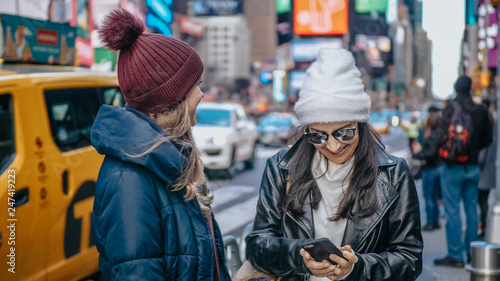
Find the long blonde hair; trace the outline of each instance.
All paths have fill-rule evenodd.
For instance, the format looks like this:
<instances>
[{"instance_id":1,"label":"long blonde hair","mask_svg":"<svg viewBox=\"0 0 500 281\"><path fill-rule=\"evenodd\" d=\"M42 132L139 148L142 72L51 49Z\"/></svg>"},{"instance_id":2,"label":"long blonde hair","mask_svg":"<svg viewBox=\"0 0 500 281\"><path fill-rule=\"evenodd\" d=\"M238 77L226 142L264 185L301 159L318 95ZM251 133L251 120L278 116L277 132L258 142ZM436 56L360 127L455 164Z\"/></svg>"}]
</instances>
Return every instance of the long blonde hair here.
<instances>
[{"instance_id":1,"label":"long blonde hair","mask_svg":"<svg viewBox=\"0 0 500 281\"><path fill-rule=\"evenodd\" d=\"M209 190L207 186L207 181L204 172L204 166L200 158L199 153L192 136L191 123L187 101L185 100L176 106L167 109L163 112L149 115L149 117L172 135L160 137L153 146L143 153L133 156L136 157L141 157L153 151L164 143L174 140L182 146L180 153L182 153L188 143L193 148L188 156L188 162L186 166L182 168L181 175L173 186L173 191L178 191L186 188L185 200L188 201L196 197L198 201L204 216L208 216L211 212L210 205L213 201L213 196L209 195Z\"/></svg>"}]
</instances>

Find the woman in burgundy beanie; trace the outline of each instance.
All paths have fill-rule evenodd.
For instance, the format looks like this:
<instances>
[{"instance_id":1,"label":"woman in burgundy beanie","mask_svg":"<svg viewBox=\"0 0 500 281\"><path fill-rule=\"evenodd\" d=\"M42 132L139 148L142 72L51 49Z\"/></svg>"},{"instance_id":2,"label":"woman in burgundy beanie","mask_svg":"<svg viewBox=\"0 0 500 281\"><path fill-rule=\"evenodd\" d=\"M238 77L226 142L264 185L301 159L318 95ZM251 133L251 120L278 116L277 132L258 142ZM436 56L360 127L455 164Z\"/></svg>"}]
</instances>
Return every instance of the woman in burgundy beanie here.
<instances>
[{"instance_id":1,"label":"woman in burgundy beanie","mask_svg":"<svg viewBox=\"0 0 500 281\"><path fill-rule=\"evenodd\" d=\"M91 131L92 144L105 158L100 170L96 187L92 223L95 244L100 254L99 259L100 270L107 280L230 280L225 263L222 235L209 207L214 198L209 193L201 161L191 133L191 127L195 125L195 110L203 96L199 86L204 66L197 52L183 41L158 34L147 34L141 21L125 10L113 10L106 18L99 33L103 42L108 48L119 52L117 71L120 88L127 103L124 109L105 105L99 111Z\"/></svg>"}]
</instances>

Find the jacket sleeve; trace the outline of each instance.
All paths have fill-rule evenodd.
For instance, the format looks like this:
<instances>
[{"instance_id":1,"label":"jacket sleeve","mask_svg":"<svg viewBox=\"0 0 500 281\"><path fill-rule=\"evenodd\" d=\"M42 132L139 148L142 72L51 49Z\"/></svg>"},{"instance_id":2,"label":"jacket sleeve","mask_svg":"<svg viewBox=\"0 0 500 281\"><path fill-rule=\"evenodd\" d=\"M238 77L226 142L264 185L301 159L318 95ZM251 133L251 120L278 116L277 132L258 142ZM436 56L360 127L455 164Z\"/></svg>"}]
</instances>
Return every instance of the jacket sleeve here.
<instances>
[{"instance_id":1,"label":"jacket sleeve","mask_svg":"<svg viewBox=\"0 0 500 281\"><path fill-rule=\"evenodd\" d=\"M356 253L359 262L355 264L353 272L345 280L415 280L420 274L422 270L422 259L423 241L421 233L421 225L420 218L419 203L415 185L405 161L400 158L395 169L394 174L390 175L392 184L399 194L394 203L387 212L383 220L388 220L389 232L387 246L379 252L375 253Z\"/></svg>"},{"instance_id":2,"label":"jacket sleeve","mask_svg":"<svg viewBox=\"0 0 500 281\"><path fill-rule=\"evenodd\" d=\"M435 159L439 157L439 135L440 130L436 129L428 138L424 138L421 143L422 147L422 150L414 155L414 159L429 161Z\"/></svg>"},{"instance_id":3,"label":"jacket sleeve","mask_svg":"<svg viewBox=\"0 0 500 281\"><path fill-rule=\"evenodd\" d=\"M164 243L161 232L161 220L159 204L153 186L153 180L146 174L131 170L114 171L103 181L98 200L99 204L94 207L95 217L95 232L101 246L100 253L110 264L110 272L104 273L106 277L112 280L166 280L165 263L162 253Z\"/></svg>"},{"instance_id":4,"label":"jacket sleeve","mask_svg":"<svg viewBox=\"0 0 500 281\"><path fill-rule=\"evenodd\" d=\"M482 114L483 120L481 123L483 125L481 126L482 132L480 133L479 144L479 149L485 148L486 147L492 142L492 138L493 130L488 113L486 110L481 111L485 114Z\"/></svg>"},{"instance_id":5,"label":"jacket sleeve","mask_svg":"<svg viewBox=\"0 0 500 281\"><path fill-rule=\"evenodd\" d=\"M303 243L310 240L304 239L293 239L283 237L282 227L281 229L282 217L278 205L285 195L285 186L284 179L281 178L277 170L278 164L274 158L267 159L267 162L262 179L253 230L245 239L247 244L246 255L247 260L257 269L264 272L274 274L281 276L296 275L305 275L309 273L300 254L300 250ZM282 254L287 252L286 256Z\"/></svg>"}]
</instances>

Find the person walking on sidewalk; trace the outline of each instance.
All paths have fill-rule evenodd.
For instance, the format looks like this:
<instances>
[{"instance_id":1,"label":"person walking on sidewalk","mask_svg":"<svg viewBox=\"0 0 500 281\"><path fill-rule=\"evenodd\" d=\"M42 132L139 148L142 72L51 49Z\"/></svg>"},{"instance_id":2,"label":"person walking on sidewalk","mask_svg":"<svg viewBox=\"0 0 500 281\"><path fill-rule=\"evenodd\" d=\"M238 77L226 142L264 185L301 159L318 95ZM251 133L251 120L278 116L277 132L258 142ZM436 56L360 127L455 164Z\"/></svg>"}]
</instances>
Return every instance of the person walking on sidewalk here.
<instances>
[{"instance_id":1,"label":"person walking on sidewalk","mask_svg":"<svg viewBox=\"0 0 500 281\"><path fill-rule=\"evenodd\" d=\"M294 109L301 124L297 141L291 148L282 150L268 159L261 184L253 230L245 239L247 245L246 258L257 270L284 277L288 280L415 280L422 271L422 241L419 206L415 185L405 160L386 154L380 138L368 122L371 101L366 93L352 55L349 51L341 49L320 49L317 60L307 69L307 74ZM303 247L319 238L327 238L340 248L345 259L333 254L328 257L338 265L333 265L326 261L315 261Z\"/></svg>"},{"instance_id":2,"label":"person walking on sidewalk","mask_svg":"<svg viewBox=\"0 0 500 281\"><path fill-rule=\"evenodd\" d=\"M413 158L423 161L422 174L422 180L423 196L425 200L426 224L422 227L422 231L431 231L440 228L439 221L439 214L438 197L440 186L441 168L442 162L439 156L438 146L439 144L436 133L441 124L441 113L439 109L434 106L430 106L428 110L428 116L425 121L421 133L422 137L420 142L415 142L413 146L414 153Z\"/></svg>"},{"instance_id":3,"label":"person walking on sidewalk","mask_svg":"<svg viewBox=\"0 0 500 281\"><path fill-rule=\"evenodd\" d=\"M478 197L478 185L480 174L478 159L479 150L490 144L492 140L492 130L488 114L483 106L475 103L472 99L470 92L472 82L470 78L464 75L459 77L455 83L456 99L448 102L442 114L441 139L440 155L444 162L441 180L442 194L446 218L446 233L448 253L444 258L434 260L435 265L441 266L464 267L464 254L470 262L470 242L478 240L478 215L477 211ZM462 241L462 229L459 205L463 201L466 218L466 228L465 239Z\"/></svg>"},{"instance_id":4,"label":"person walking on sidewalk","mask_svg":"<svg viewBox=\"0 0 500 281\"><path fill-rule=\"evenodd\" d=\"M480 215L480 230L477 238L484 241L487 224L487 215L489 211L488 201L490 190L495 188L496 182L496 168L495 164L497 157L497 137L495 133L493 133L493 138L492 143L480 151L478 159L481 172L480 179L478 185L478 199ZM489 112L490 121L493 126L493 132L496 132L496 126L495 119L492 115L490 110L490 101L487 99L483 100L483 104Z\"/></svg>"},{"instance_id":5,"label":"person walking on sidewalk","mask_svg":"<svg viewBox=\"0 0 500 281\"><path fill-rule=\"evenodd\" d=\"M106 280L182 280L229 281L230 277L225 265L223 239L210 207L213 197L209 195L202 163L191 133L191 127L195 125L195 110L203 96L199 86L204 66L199 56L193 48L180 40L158 34L145 34L143 22L124 10L113 10L106 18L99 32L105 45L112 50L120 51L117 69L119 85L127 104L124 109L104 105L99 111L91 131L91 142L98 152L105 155L97 181L92 217L92 226L99 257L100 269Z\"/></svg>"},{"instance_id":6,"label":"person walking on sidewalk","mask_svg":"<svg viewBox=\"0 0 500 281\"><path fill-rule=\"evenodd\" d=\"M419 134L419 129L421 125L414 113L413 112L410 116L410 122L407 127L405 131L405 136L408 138L410 151L414 154L413 147L413 143L418 140Z\"/></svg>"}]
</instances>

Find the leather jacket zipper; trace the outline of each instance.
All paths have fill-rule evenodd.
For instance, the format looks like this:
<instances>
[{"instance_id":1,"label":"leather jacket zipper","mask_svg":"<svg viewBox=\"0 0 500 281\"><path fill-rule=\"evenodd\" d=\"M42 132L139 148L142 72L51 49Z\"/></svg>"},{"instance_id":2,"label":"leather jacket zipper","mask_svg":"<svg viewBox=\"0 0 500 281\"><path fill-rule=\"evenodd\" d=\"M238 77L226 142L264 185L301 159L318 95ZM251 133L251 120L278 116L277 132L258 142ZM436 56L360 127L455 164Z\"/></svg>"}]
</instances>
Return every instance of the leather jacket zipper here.
<instances>
[{"instance_id":1,"label":"leather jacket zipper","mask_svg":"<svg viewBox=\"0 0 500 281\"><path fill-rule=\"evenodd\" d=\"M292 216L292 214L288 211L287 210L286 214L308 235L309 239L315 239L312 237L312 233L309 230L309 229L299 221Z\"/></svg>"}]
</instances>

